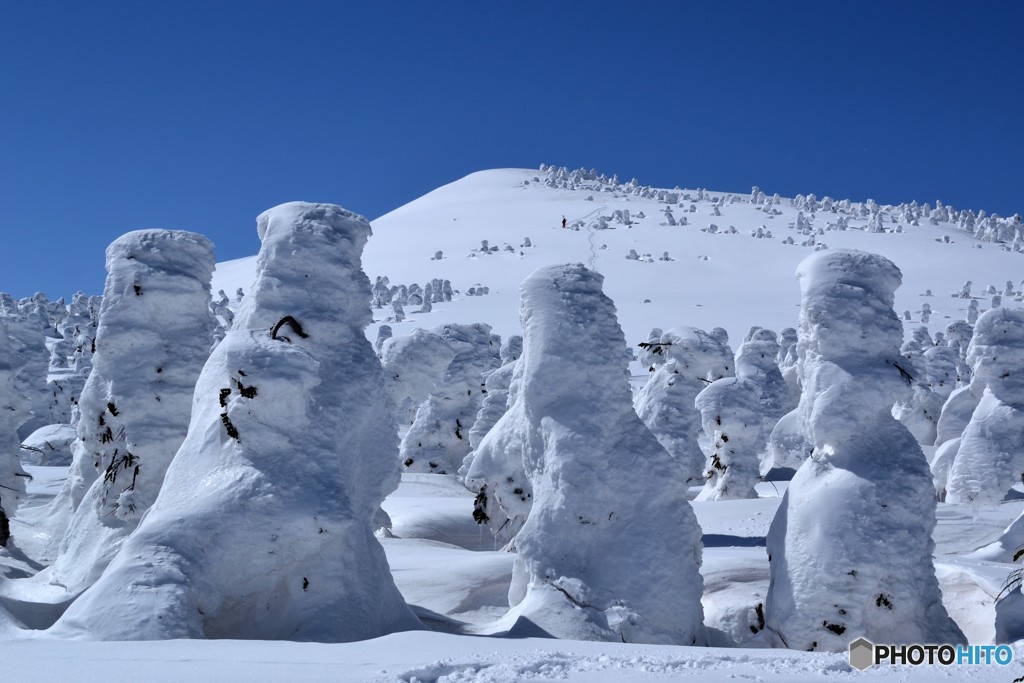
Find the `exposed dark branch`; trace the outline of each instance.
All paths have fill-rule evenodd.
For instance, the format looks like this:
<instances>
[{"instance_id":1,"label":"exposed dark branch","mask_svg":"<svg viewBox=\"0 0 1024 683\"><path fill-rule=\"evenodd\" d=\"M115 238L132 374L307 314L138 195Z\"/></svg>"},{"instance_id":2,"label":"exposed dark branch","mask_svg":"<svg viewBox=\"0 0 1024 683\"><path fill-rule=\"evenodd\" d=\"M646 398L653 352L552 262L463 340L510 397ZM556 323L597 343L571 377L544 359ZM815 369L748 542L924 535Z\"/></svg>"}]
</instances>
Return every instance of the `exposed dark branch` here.
<instances>
[{"instance_id":1,"label":"exposed dark branch","mask_svg":"<svg viewBox=\"0 0 1024 683\"><path fill-rule=\"evenodd\" d=\"M302 338L308 338L309 335L304 332L299 322L293 317L289 315L282 318L271 328L270 334L272 339L278 339L278 334L280 330L284 325L288 325L297 334ZM290 340L286 337L281 338L290 342Z\"/></svg>"}]
</instances>

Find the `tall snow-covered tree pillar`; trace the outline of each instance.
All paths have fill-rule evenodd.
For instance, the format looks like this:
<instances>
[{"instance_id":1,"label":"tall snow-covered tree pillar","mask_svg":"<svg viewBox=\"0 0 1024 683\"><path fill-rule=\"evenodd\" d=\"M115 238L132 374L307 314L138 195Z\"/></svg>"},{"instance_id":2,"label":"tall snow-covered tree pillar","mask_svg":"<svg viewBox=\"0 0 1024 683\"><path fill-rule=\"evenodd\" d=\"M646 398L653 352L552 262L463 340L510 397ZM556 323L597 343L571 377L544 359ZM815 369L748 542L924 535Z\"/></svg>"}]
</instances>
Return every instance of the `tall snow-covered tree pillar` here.
<instances>
[{"instance_id":1,"label":"tall snow-covered tree pillar","mask_svg":"<svg viewBox=\"0 0 1024 683\"><path fill-rule=\"evenodd\" d=\"M386 404L380 364L363 332L371 319L369 282L361 269L361 253L371 231L367 220L331 204L289 203L263 213L257 223L261 243L256 278L231 329L211 355L198 379L189 433L170 466L157 501L98 582L71 606L52 632L103 639L235 638L310 640L328 642L360 640L420 626L393 583L383 550L373 534L372 520L385 495L398 485L397 434Z\"/></svg>"},{"instance_id":2,"label":"tall snow-covered tree pillar","mask_svg":"<svg viewBox=\"0 0 1024 683\"><path fill-rule=\"evenodd\" d=\"M797 269L802 295L799 337L800 373L803 391L798 409L802 427L814 450L795 474L767 537L771 581L766 602L766 626L784 647L803 650L845 650L859 635L879 643L913 643L964 642L963 635L944 609L932 559L936 504L928 464L913 435L891 413L892 404L911 390L899 367L902 326L892 306L902 276L898 268L884 257L856 251L828 250L805 259Z\"/></svg>"},{"instance_id":3,"label":"tall snow-covered tree pillar","mask_svg":"<svg viewBox=\"0 0 1024 683\"><path fill-rule=\"evenodd\" d=\"M7 546L11 536L9 520L14 514L20 501L24 496L27 477L21 466L20 457L20 441L17 436L20 412L25 399L17 390L15 381L16 361L13 342L8 335L6 320L7 316L0 314L0 548Z\"/></svg>"},{"instance_id":4,"label":"tall snow-covered tree pillar","mask_svg":"<svg viewBox=\"0 0 1024 683\"><path fill-rule=\"evenodd\" d=\"M209 354L214 322L208 312L211 278L214 267L213 246L206 237L192 232L164 230L139 230L121 236L106 249L107 277L100 314L93 368L79 401L80 414L70 479L53 505L58 523L80 494L50 571L50 582L76 595L95 583L122 543L156 499L167 468L188 431L195 383ZM84 493L76 493L77 486L85 487Z\"/></svg>"},{"instance_id":5,"label":"tall snow-covered tree pillar","mask_svg":"<svg viewBox=\"0 0 1024 683\"><path fill-rule=\"evenodd\" d=\"M513 615L524 618L557 637L655 643L695 644L704 642L700 530L688 501L682 471L632 410L623 332L617 322L614 304L602 291L602 276L578 264L544 267L527 278L522 285L520 314L524 332L523 352L514 370L510 393L515 401L482 441L479 451L501 449L504 458L521 458L533 489L533 506L516 542L518 554L509 595Z\"/></svg>"}]
</instances>

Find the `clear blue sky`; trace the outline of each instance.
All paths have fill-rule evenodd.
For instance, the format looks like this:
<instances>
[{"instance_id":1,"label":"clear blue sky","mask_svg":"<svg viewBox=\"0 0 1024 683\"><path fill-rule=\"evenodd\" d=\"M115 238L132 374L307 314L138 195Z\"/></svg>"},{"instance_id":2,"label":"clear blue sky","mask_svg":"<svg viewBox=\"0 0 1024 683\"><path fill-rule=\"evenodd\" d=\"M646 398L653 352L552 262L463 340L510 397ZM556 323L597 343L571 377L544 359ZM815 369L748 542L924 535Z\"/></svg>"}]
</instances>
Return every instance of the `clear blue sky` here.
<instances>
[{"instance_id":1,"label":"clear blue sky","mask_svg":"<svg viewBox=\"0 0 1024 683\"><path fill-rule=\"evenodd\" d=\"M914 199L1007 214L1024 210L1024 2L798 2L420 1L39 1L0 0L0 289L21 297L42 289L51 297L102 292L104 247L131 228L195 229L214 240L219 261L254 254L258 247L253 218L265 208L293 199L339 203L372 219L445 183L480 169L551 164L592 167L649 184L747 191L753 184L788 197L802 192L892 203Z\"/></svg>"}]
</instances>

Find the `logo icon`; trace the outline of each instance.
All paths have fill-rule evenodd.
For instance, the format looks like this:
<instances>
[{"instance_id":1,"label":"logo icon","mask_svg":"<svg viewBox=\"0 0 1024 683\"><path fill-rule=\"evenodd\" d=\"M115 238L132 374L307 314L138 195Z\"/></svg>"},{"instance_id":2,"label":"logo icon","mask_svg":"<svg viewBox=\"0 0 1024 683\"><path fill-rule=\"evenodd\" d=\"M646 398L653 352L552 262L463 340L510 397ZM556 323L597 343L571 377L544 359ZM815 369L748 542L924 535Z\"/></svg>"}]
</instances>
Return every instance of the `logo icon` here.
<instances>
[{"instance_id":1,"label":"logo icon","mask_svg":"<svg viewBox=\"0 0 1024 683\"><path fill-rule=\"evenodd\" d=\"M851 666L860 671L863 671L874 665L874 644L861 636L849 644L849 661Z\"/></svg>"}]
</instances>

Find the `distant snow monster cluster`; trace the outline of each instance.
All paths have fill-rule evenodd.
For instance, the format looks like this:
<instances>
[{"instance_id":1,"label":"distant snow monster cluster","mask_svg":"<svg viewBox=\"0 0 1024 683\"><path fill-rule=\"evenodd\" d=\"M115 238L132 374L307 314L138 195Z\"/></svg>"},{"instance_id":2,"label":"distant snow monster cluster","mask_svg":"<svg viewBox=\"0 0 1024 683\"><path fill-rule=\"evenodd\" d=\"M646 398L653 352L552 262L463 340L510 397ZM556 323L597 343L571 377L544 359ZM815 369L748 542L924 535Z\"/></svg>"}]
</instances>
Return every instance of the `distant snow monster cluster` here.
<instances>
[{"instance_id":1,"label":"distant snow monster cluster","mask_svg":"<svg viewBox=\"0 0 1024 683\"><path fill-rule=\"evenodd\" d=\"M545 265L521 282L519 314L523 334L500 338L487 323L446 323L396 336L408 306L423 314L459 295L448 279L404 286L364 275L361 256L371 232L367 220L336 205L295 202L272 208L256 219L261 246L254 280L246 290L211 295L212 246L204 236L182 231L147 230L128 233L109 245L103 298L78 294L70 301L0 296L0 554L21 553L11 524L26 496L27 465L69 464L69 476L50 504L21 511L43 542L37 577L0 579L0 586L51 617L47 632L54 637L120 640L192 638L283 639L341 643L427 627L398 592L379 538L390 532L382 501L407 477L448 476L476 495L471 516L514 560L504 623L526 625L557 638L684 645L730 643L841 652L858 636L880 643L963 643L966 637L944 608L932 558L937 501L970 506L999 503L1024 475L1024 312L993 302L934 334L919 326L906 342L893 302L903 275L892 262L876 254L827 248L820 238L831 231L899 232L904 225L946 222L1017 252L1024 246L1019 220L914 203L892 207L799 195L788 241L811 249L796 271L802 296L798 325L777 331L754 325L733 350L727 331L682 325L653 329L632 354L600 272L579 263ZM770 576L766 597L725 636L705 624L702 532L690 500L714 506L756 497L759 482L790 480L765 542ZM781 215L779 196L657 190L589 171L542 166L534 183L611 197L635 195L665 203L660 229L682 229L700 202L719 214L744 201L770 221ZM646 215L598 209L572 229L629 229ZM1024 624L1020 600L1001 610L1001 634ZM0 604L0 637L29 628ZM374 311L389 308L374 342L365 337ZM647 372L642 386L630 387L630 360ZM1011 281L991 297L1021 297ZM738 234L711 224L706 234ZM772 239L764 225L750 236ZM476 255L496 253L485 240ZM955 295L971 299L971 282Z\"/></svg>"}]
</instances>

